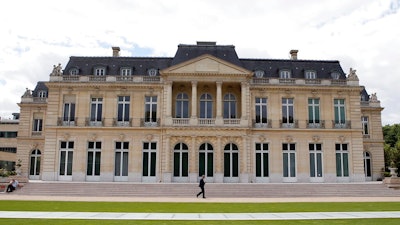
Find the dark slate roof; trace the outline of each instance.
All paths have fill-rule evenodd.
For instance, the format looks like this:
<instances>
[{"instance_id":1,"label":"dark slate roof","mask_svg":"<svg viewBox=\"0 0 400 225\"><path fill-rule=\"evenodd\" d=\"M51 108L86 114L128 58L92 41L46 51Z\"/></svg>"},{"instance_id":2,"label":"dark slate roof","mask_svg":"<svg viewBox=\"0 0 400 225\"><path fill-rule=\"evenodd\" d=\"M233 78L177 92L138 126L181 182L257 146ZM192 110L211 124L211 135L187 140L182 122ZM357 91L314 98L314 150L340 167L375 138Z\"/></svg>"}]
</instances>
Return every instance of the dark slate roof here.
<instances>
[{"instance_id":1,"label":"dark slate roof","mask_svg":"<svg viewBox=\"0 0 400 225\"><path fill-rule=\"evenodd\" d=\"M32 92L32 96L35 97L39 97L39 92L41 91L45 91L46 95L45 97L48 97L48 88L43 81L39 81L38 83L37 81L37 84L35 88Z\"/></svg>"},{"instance_id":2,"label":"dark slate roof","mask_svg":"<svg viewBox=\"0 0 400 225\"><path fill-rule=\"evenodd\" d=\"M340 65L339 61L335 60L301 60L279 59L240 59L237 55L234 45L216 45L215 42L198 42L197 45L179 45L176 53L174 57L80 57L72 56L70 59L63 72L64 75L68 75L70 70L74 68L79 70L78 75L90 75L94 74L94 68L98 66L106 67L106 74L111 75L119 75L121 67L131 67L133 75L147 75L147 70L152 69L156 69L161 70L195 58L205 54L208 54L233 64L251 71L264 70L264 77L279 77L279 71L283 69L290 70L292 74L292 78L304 78L304 71L309 70L317 71L317 79L331 79L331 72L338 72L340 75L339 79L347 79Z\"/></svg>"},{"instance_id":3,"label":"dark slate roof","mask_svg":"<svg viewBox=\"0 0 400 225\"><path fill-rule=\"evenodd\" d=\"M361 99L361 101L367 101L368 103L369 99L369 95L364 86L363 89L360 93Z\"/></svg>"},{"instance_id":4,"label":"dark slate roof","mask_svg":"<svg viewBox=\"0 0 400 225\"><path fill-rule=\"evenodd\" d=\"M79 74L86 75L94 75L94 68L97 67L102 66L106 68L106 74L113 75L120 75L120 69L124 67L131 67L133 75L147 75L147 70L152 69L156 69L160 70L169 67L173 58L139 57L79 57L71 56L70 59L63 72L64 75L68 75L70 70L74 68L79 69Z\"/></svg>"},{"instance_id":5,"label":"dark slate roof","mask_svg":"<svg viewBox=\"0 0 400 225\"><path fill-rule=\"evenodd\" d=\"M337 72L341 75L339 79L346 79L345 74L342 69L340 65L339 61L328 61L306 60L294 60L262 59L241 59L243 67L251 71L260 70L264 71L264 77L279 77L279 70L291 70L291 78L304 78L305 71L310 70L317 72L317 79L331 79L331 72Z\"/></svg>"},{"instance_id":6,"label":"dark slate roof","mask_svg":"<svg viewBox=\"0 0 400 225\"><path fill-rule=\"evenodd\" d=\"M179 45L176 53L174 58L173 58L171 66L190 60L205 54L209 54L218 58L226 61L238 66L242 66L242 64L238 57L233 45L223 45L203 44L198 45Z\"/></svg>"}]
</instances>

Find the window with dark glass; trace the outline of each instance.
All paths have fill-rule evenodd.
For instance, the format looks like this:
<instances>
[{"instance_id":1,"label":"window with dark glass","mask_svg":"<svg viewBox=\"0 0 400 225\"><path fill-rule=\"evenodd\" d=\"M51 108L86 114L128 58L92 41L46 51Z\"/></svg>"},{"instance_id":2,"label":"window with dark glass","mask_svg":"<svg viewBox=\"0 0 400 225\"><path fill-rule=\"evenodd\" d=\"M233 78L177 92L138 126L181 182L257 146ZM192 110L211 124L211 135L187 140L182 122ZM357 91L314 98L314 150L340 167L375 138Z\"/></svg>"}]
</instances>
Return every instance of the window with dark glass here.
<instances>
[{"instance_id":1,"label":"window with dark glass","mask_svg":"<svg viewBox=\"0 0 400 225\"><path fill-rule=\"evenodd\" d=\"M175 118L189 118L189 99L187 94L185 93L179 93L176 98L175 116Z\"/></svg>"}]
</instances>

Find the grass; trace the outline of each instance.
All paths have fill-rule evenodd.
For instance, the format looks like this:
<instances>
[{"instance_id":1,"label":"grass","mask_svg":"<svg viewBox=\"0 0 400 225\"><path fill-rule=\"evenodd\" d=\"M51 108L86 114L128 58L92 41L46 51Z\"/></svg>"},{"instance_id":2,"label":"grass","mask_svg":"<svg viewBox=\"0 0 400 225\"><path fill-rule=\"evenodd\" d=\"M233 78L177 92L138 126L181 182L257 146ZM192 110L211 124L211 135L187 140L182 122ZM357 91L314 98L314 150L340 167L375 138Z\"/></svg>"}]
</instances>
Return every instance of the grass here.
<instances>
[{"instance_id":1,"label":"grass","mask_svg":"<svg viewBox=\"0 0 400 225\"><path fill-rule=\"evenodd\" d=\"M59 201L30 201L0 200L0 210L5 211L52 211L57 212L61 211L84 212L137 212L182 213L253 213L262 212L266 213L281 212L343 212L366 211L400 211L400 202L314 202L306 203L302 202L288 203L168 203L164 202L160 203L156 202L81 202Z\"/></svg>"},{"instance_id":2,"label":"grass","mask_svg":"<svg viewBox=\"0 0 400 225\"><path fill-rule=\"evenodd\" d=\"M297 203L174 203L134 202L80 202L58 201L18 201L0 200L0 211L48 211L59 212L63 211L78 212L128 212L189 213L229 213L284 212L341 212L364 211L400 211L400 202L333 202L329 203L323 202ZM400 224L400 219L357 219L323 220L295 220L275 221L271 220L267 221L178 221L174 220L166 221L110 220L86 220L64 219L0 219L0 224L14 225L15 224L24 224L37 225L41 224L64 225L77 225L81 224L88 225L112 225L116 224L155 225L202 225L225 224L230 225L265 224L273 225L304 224L343 225L347 224L356 225L374 225L379 224L392 225L396 225Z\"/></svg>"}]
</instances>

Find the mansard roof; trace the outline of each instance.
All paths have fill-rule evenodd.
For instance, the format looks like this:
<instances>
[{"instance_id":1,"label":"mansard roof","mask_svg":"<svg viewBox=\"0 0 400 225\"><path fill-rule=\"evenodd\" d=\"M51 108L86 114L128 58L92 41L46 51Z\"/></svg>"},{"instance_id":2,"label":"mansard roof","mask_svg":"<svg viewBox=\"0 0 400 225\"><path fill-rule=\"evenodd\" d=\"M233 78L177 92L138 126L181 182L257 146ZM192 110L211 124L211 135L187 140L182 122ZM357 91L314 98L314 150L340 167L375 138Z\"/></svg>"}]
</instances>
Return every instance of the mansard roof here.
<instances>
[{"instance_id":1,"label":"mansard roof","mask_svg":"<svg viewBox=\"0 0 400 225\"><path fill-rule=\"evenodd\" d=\"M38 81L40 82L37 82L37 84L35 88L32 92L32 97L39 97L39 92L44 91L46 96L44 97L48 97L48 87L44 84L46 83L42 81Z\"/></svg>"},{"instance_id":2,"label":"mansard roof","mask_svg":"<svg viewBox=\"0 0 400 225\"><path fill-rule=\"evenodd\" d=\"M260 70L264 71L264 77L279 77L279 70L290 70L293 78L304 78L305 71L311 70L317 72L317 79L330 79L333 72L340 73L339 79L347 79L340 65L339 61L335 60L310 60L288 59L249 59L239 58L233 45L218 45L214 42L198 42L197 45L188 45L180 44L174 57L122 57L118 56L102 57L83 57L71 56L70 59L63 72L64 75L69 75L70 69L77 69L79 75L93 75L95 67L104 67L106 70L106 75L120 75L120 68L128 67L132 69L132 75L147 75L147 70L152 69L162 70L206 54L208 54L245 69L252 71Z\"/></svg>"}]
</instances>

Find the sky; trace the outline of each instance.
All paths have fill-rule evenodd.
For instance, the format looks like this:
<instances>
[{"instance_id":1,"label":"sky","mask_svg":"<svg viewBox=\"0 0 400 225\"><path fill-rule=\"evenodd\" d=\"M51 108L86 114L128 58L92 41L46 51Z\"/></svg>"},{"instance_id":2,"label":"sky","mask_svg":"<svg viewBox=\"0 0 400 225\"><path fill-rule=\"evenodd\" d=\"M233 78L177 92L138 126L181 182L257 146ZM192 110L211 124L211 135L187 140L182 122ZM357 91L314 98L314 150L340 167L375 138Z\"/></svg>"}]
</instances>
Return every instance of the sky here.
<instances>
[{"instance_id":1,"label":"sky","mask_svg":"<svg viewBox=\"0 0 400 225\"><path fill-rule=\"evenodd\" d=\"M382 107L382 125L395 124L400 123L399 87L400 79L400 0L229 0L34 0L0 1L0 38L0 118L12 118L12 113L19 112L18 104L26 88L34 90L37 81L47 81L54 65L60 63L64 67L71 56L112 56L112 46L121 47L120 56L139 56L174 57L178 44L194 44L198 41L214 41L221 45L234 45L239 58L288 59L290 49L299 49L298 59L323 60L339 60L345 73L349 72L350 68L356 69L361 85L365 86L369 94L376 93Z\"/></svg>"}]
</instances>

